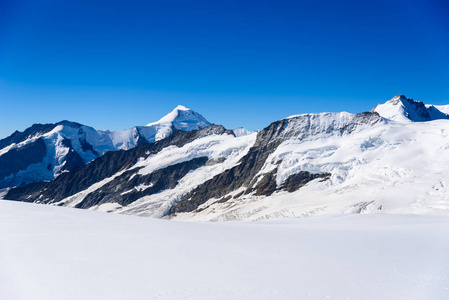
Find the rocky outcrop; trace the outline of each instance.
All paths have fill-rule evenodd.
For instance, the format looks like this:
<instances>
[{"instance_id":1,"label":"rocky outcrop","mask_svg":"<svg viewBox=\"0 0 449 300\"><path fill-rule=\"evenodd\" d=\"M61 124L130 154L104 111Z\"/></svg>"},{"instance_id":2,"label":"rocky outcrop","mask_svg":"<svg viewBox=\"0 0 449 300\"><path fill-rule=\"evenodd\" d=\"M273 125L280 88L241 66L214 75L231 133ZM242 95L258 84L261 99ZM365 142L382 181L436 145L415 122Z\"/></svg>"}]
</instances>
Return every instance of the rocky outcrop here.
<instances>
[{"instance_id":1,"label":"rocky outcrop","mask_svg":"<svg viewBox=\"0 0 449 300\"><path fill-rule=\"evenodd\" d=\"M209 157L201 157L184 162L169 166L165 168L157 170L147 175L138 175L139 169L134 169L126 172L116 178L99 189L94 191L86 196L83 201L76 205L77 208L89 208L96 205L100 205L106 203L116 203L125 206L133 202L142 197L154 194L162 191L166 189L171 189L177 186L179 180L185 176L188 172L204 165L207 161Z\"/></svg>"},{"instance_id":2,"label":"rocky outcrop","mask_svg":"<svg viewBox=\"0 0 449 300\"><path fill-rule=\"evenodd\" d=\"M322 180L326 180L330 178L331 174L327 173L313 174L306 171L302 171L300 172L292 175L288 177L278 189L279 190L284 190L289 192L293 192L304 186L304 185L313 180L318 178Z\"/></svg>"}]
</instances>

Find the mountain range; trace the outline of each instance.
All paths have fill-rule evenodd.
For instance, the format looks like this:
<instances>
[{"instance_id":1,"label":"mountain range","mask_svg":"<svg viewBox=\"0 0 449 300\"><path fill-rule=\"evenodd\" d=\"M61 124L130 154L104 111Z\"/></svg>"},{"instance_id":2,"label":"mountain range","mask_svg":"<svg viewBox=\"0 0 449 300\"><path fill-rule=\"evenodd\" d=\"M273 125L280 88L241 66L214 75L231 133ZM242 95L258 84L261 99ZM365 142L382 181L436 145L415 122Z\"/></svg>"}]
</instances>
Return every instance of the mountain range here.
<instances>
[{"instance_id":1,"label":"mountain range","mask_svg":"<svg viewBox=\"0 0 449 300\"><path fill-rule=\"evenodd\" d=\"M294 115L272 123L258 132L250 132L242 128L231 130L210 123L198 113L180 106L157 122L118 132L99 130L73 122L63 121L56 124L35 124L23 132L17 132L0 141L0 188L4 188L2 197L6 199L169 219L225 221L232 220L258 220L270 218L336 213L372 213L376 212L401 213L449 214L448 171L446 167L449 163L449 106L433 106L399 95L367 112L352 114L345 112Z\"/></svg>"},{"instance_id":2,"label":"mountain range","mask_svg":"<svg viewBox=\"0 0 449 300\"><path fill-rule=\"evenodd\" d=\"M169 136L173 130L195 130L211 125L202 116L182 106L178 106L170 113L158 121L144 126L138 126L122 131L97 130L91 127L65 120L55 124L35 124L23 132L16 131L10 136L0 141L0 188L23 185L33 182L52 180L62 173L85 165L109 151L128 150L140 145L157 141Z\"/></svg>"}]
</instances>

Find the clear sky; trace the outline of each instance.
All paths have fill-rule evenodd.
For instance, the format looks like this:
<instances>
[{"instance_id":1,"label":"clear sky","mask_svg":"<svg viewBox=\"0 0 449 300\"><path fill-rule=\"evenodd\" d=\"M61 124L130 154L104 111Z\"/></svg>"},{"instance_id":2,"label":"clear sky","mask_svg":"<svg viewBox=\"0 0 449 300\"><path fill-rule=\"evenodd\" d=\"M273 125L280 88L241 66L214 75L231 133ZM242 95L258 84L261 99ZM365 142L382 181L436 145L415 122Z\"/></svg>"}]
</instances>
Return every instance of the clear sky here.
<instances>
[{"instance_id":1,"label":"clear sky","mask_svg":"<svg viewBox=\"0 0 449 300\"><path fill-rule=\"evenodd\" d=\"M49 123L67 119L102 129L119 130L156 121L179 104L192 108L211 122L230 128L243 126L251 130L263 128L273 121L298 113L333 111L359 112L368 110L400 93L425 103L449 104L449 2L444 0L309 1L185 0L136 1L60 0L0 0L0 139L17 130L23 130L34 123Z\"/></svg>"}]
</instances>

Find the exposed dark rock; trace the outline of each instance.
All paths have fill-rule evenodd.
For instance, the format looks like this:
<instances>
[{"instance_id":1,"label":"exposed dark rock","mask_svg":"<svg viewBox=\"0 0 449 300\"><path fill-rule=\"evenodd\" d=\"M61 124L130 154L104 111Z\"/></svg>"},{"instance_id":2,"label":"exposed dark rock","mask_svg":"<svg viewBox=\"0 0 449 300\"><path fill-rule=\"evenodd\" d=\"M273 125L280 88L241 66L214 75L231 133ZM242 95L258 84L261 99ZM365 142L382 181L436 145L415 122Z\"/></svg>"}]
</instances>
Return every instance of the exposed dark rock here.
<instances>
[{"instance_id":1,"label":"exposed dark rock","mask_svg":"<svg viewBox=\"0 0 449 300\"><path fill-rule=\"evenodd\" d=\"M61 142L61 144L65 147L71 148L72 150L72 145L70 139L66 138L63 138Z\"/></svg>"},{"instance_id":2,"label":"exposed dark rock","mask_svg":"<svg viewBox=\"0 0 449 300\"><path fill-rule=\"evenodd\" d=\"M255 195L261 195L268 196L275 192L277 188L276 183L276 177L277 169L263 175L262 180L258 181L256 187L254 188L255 192ZM254 189L249 189L246 191L251 191Z\"/></svg>"},{"instance_id":3,"label":"exposed dark rock","mask_svg":"<svg viewBox=\"0 0 449 300\"><path fill-rule=\"evenodd\" d=\"M79 168L85 165L85 163L81 156L72 148L71 147L64 159L65 162L61 169L61 171L71 171L77 168Z\"/></svg>"},{"instance_id":4,"label":"exposed dark rock","mask_svg":"<svg viewBox=\"0 0 449 300\"><path fill-rule=\"evenodd\" d=\"M233 196L233 198L237 199L244 194L245 191L242 191L238 193Z\"/></svg>"},{"instance_id":5,"label":"exposed dark rock","mask_svg":"<svg viewBox=\"0 0 449 300\"><path fill-rule=\"evenodd\" d=\"M79 139L81 146L81 147L84 152L91 151L94 155L98 156L99 154L98 152L94 150L92 145L90 143L89 144L85 138L79 138ZM82 130L81 128L80 131Z\"/></svg>"},{"instance_id":6,"label":"exposed dark rock","mask_svg":"<svg viewBox=\"0 0 449 300\"><path fill-rule=\"evenodd\" d=\"M171 189L175 187L180 179L185 176L188 172L204 165L209 157L200 157L188 161L169 166L165 168L157 170L150 174L141 176L137 174L140 169L131 170L124 173L95 191L87 195L82 202L75 207L79 208L86 208L105 203L113 202L125 206L142 197L160 192L166 189Z\"/></svg>"},{"instance_id":7,"label":"exposed dark rock","mask_svg":"<svg viewBox=\"0 0 449 300\"><path fill-rule=\"evenodd\" d=\"M280 187L279 189L281 190L285 190L289 192L293 192L297 190L309 182L315 179L320 178L323 180L326 180L330 178L331 174L327 173L313 174L306 171L302 171L300 172L292 175L287 178Z\"/></svg>"},{"instance_id":8,"label":"exposed dark rock","mask_svg":"<svg viewBox=\"0 0 449 300\"><path fill-rule=\"evenodd\" d=\"M147 144L149 143L147 139L141 134L138 127L136 127L136 131L137 131L136 135L133 137L137 139L136 146L141 146L139 145Z\"/></svg>"},{"instance_id":9,"label":"exposed dark rock","mask_svg":"<svg viewBox=\"0 0 449 300\"><path fill-rule=\"evenodd\" d=\"M221 158L213 159L208 160L207 164L205 165L209 166L221 163L225 161L227 159L224 157L219 157Z\"/></svg>"},{"instance_id":10,"label":"exposed dark rock","mask_svg":"<svg viewBox=\"0 0 449 300\"><path fill-rule=\"evenodd\" d=\"M66 170L70 171L83 166L85 165L85 163L81 156L73 149L72 145L71 140L67 138L63 138L62 143L65 147L69 148L69 150L64 159L64 163L62 168L61 171L65 171Z\"/></svg>"},{"instance_id":11,"label":"exposed dark rock","mask_svg":"<svg viewBox=\"0 0 449 300\"><path fill-rule=\"evenodd\" d=\"M48 186L48 182L33 182L26 185L20 186L12 189L7 193L8 197L5 197L5 199L10 200L15 200L25 202L36 202L39 198L39 194L36 193L36 191L43 191ZM32 197L28 198L23 195L32 195Z\"/></svg>"},{"instance_id":12,"label":"exposed dark rock","mask_svg":"<svg viewBox=\"0 0 449 300\"><path fill-rule=\"evenodd\" d=\"M232 198L232 196L230 195L223 197L218 201L218 203L222 203L226 202Z\"/></svg>"}]
</instances>

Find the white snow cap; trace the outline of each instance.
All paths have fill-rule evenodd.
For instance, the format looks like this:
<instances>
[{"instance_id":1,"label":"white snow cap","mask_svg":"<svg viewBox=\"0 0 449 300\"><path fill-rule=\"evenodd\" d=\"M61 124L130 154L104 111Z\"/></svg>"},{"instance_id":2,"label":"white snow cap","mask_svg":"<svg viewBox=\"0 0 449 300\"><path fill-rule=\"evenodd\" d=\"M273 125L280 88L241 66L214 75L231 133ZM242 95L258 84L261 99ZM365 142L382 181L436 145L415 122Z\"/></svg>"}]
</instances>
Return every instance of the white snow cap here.
<instances>
[{"instance_id":1,"label":"white snow cap","mask_svg":"<svg viewBox=\"0 0 449 300\"><path fill-rule=\"evenodd\" d=\"M212 125L204 117L190 109L178 104L176 108L158 121L156 122L150 123L145 126L139 128L140 133L150 142L157 141L162 139L168 136L172 133L172 128L185 131L191 131L200 129Z\"/></svg>"},{"instance_id":2,"label":"white snow cap","mask_svg":"<svg viewBox=\"0 0 449 300\"><path fill-rule=\"evenodd\" d=\"M169 123L173 125L174 128L187 131L195 130L206 127L211 124L204 117L190 109L182 105L178 105L174 110L156 122L147 124L146 126L153 126L157 124L165 124Z\"/></svg>"},{"instance_id":3,"label":"white snow cap","mask_svg":"<svg viewBox=\"0 0 449 300\"><path fill-rule=\"evenodd\" d=\"M411 99L403 95L397 95L383 104L377 105L372 111L377 113L381 116L387 119L402 123L417 122L429 121L433 120L442 119L448 119L448 115L442 112L433 106L427 106L422 102Z\"/></svg>"}]
</instances>

